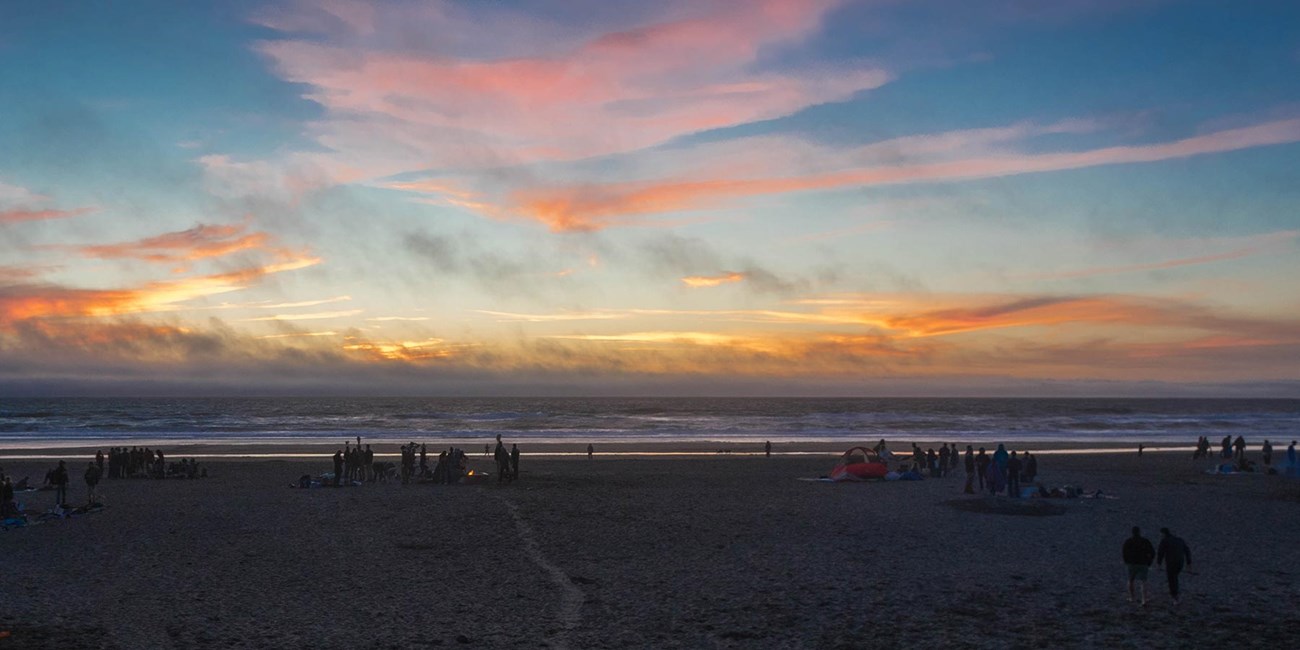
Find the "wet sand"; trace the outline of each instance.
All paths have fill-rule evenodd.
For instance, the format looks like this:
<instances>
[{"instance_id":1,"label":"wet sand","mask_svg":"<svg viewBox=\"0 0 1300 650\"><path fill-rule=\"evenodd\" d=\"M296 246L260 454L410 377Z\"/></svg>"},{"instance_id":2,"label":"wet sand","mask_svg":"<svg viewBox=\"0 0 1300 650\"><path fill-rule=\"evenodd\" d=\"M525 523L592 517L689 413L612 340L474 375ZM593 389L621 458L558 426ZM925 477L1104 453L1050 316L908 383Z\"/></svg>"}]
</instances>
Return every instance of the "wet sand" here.
<instances>
[{"instance_id":1,"label":"wet sand","mask_svg":"<svg viewBox=\"0 0 1300 650\"><path fill-rule=\"evenodd\" d=\"M963 479L839 485L796 481L828 472L834 460L821 456L645 458L524 458L522 480L510 485L451 486L380 484L354 488L288 489L299 475L330 470L328 459L213 461L206 480L105 480L103 512L0 533L0 626L3 648L267 647L271 648L548 647L552 648L1163 647L1290 647L1300 620L1300 481L1261 475L1211 476L1201 473L1210 463L1172 452L1040 456L1040 478L1048 484L1099 488L1116 499L1053 501L1065 510L1058 516L1014 516L953 507L950 501L989 499L962 495ZM1162 573L1153 567L1147 608L1127 603L1120 546L1134 524L1156 542L1162 525L1186 538L1195 559L1180 606L1169 602ZM7 473L39 479L49 462L6 460ZM39 509L53 505L53 492L37 492L18 498ZM84 500L83 462L75 462L72 502ZM491 471L489 460L474 455L471 467Z\"/></svg>"}]
</instances>

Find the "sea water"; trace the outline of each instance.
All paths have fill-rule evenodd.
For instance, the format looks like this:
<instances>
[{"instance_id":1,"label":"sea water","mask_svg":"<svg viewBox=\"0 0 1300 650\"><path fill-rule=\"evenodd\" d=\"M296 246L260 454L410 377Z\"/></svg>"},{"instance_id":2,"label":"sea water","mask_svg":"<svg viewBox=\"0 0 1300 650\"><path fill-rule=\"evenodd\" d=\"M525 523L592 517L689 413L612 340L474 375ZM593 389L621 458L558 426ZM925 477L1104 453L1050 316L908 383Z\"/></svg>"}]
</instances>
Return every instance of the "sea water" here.
<instances>
[{"instance_id":1,"label":"sea water","mask_svg":"<svg viewBox=\"0 0 1300 650\"><path fill-rule=\"evenodd\" d=\"M0 399L0 449L194 443L238 444L333 443L360 436L370 443L491 440L497 433L514 442L715 442L719 443L798 442L941 441L959 443L1017 442L1130 443L1191 445L1203 434L1216 444L1224 435L1243 436L1254 446L1269 438L1276 445L1300 437L1300 399L1027 399L885 398L877 399L607 398L276 398L48 398Z\"/></svg>"}]
</instances>

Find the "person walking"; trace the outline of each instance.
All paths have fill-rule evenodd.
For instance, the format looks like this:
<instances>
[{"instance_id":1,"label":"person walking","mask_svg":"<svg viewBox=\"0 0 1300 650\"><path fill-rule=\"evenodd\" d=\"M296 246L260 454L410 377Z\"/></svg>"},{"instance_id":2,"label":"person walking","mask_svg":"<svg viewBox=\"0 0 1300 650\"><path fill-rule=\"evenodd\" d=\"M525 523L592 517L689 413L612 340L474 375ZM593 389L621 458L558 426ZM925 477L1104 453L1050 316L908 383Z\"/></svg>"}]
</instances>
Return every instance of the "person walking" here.
<instances>
[{"instance_id":1,"label":"person walking","mask_svg":"<svg viewBox=\"0 0 1300 650\"><path fill-rule=\"evenodd\" d=\"M510 460L511 474L511 481L519 479L519 463L520 453L517 444L512 443L509 460Z\"/></svg>"},{"instance_id":2,"label":"person walking","mask_svg":"<svg viewBox=\"0 0 1300 650\"><path fill-rule=\"evenodd\" d=\"M593 444L589 443L587 447L587 456L590 461L594 455L594 448Z\"/></svg>"},{"instance_id":3,"label":"person walking","mask_svg":"<svg viewBox=\"0 0 1300 650\"><path fill-rule=\"evenodd\" d=\"M1146 606L1146 586L1149 569L1157 554L1151 542L1141 535L1140 528L1135 526L1132 530L1132 535L1124 542L1122 550L1122 558L1128 572L1128 598L1131 603L1135 598L1135 588L1141 605Z\"/></svg>"},{"instance_id":4,"label":"person walking","mask_svg":"<svg viewBox=\"0 0 1300 650\"><path fill-rule=\"evenodd\" d=\"M1179 575L1185 567L1190 567L1192 561L1190 549L1184 540L1172 534L1168 528L1161 528L1162 538L1157 551L1156 561L1157 565L1163 565L1166 571L1170 594L1175 604L1179 603L1180 595Z\"/></svg>"},{"instance_id":5,"label":"person walking","mask_svg":"<svg viewBox=\"0 0 1300 650\"><path fill-rule=\"evenodd\" d=\"M765 442L765 448L764 446L765 453L765 457L770 458L772 446L770 440Z\"/></svg>"}]
</instances>

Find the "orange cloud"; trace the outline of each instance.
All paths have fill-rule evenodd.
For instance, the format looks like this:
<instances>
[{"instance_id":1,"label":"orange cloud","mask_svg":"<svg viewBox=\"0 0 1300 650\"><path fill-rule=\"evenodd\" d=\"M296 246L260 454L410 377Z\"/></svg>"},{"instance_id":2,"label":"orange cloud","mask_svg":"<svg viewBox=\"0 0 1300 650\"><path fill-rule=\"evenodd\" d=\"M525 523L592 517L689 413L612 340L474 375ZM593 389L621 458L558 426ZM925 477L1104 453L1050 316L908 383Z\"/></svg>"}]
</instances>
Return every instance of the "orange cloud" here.
<instances>
[{"instance_id":1,"label":"orange cloud","mask_svg":"<svg viewBox=\"0 0 1300 650\"><path fill-rule=\"evenodd\" d=\"M958 181L1085 168L1102 165L1145 163L1300 141L1300 118L1210 133L1161 144L1111 147L1079 152L986 156L924 163L867 167L800 176L741 179L730 178L665 180L527 188L514 191L506 198L509 212L541 222L557 232L598 230L635 216L711 208L733 199L784 193L917 182Z\"/></svg>"},{"instance_id":2,"label":"orange cloud","mask_svg":"<svg viewBox=\"0 0 1300 650\"><path fill-rule=\"evenodd\" d=\"M276 264L247 268L225 273L164 282L152 282L135 289L78 289L47 285L15 285L0 288L0 325L31 319L53 317L98 317L137 313L174 310L181 303L198 298L245 289L266 275L305 268L320 263L320 258L303 257Z\"/></svg>"},{"instance_id":3,"label":"orange cloud","mask_svg":"<svg viewBox=\"0 0 1300 650\"><path fill-rule=\"evenodd\" d=\"M265 248L271 236L263 232L245 233L247 225L209 225L201 224L187 230L172 232L131 242L74 247L76 251L86 257L103 259L130 258L159 262L194 261L223 256L240 251Z\"/></svg>"},{"instance_id":4,"label":"orange cloud","mask_svg":"<svg viewBox=\"0 0 1300 650\"><path fill-rule=\"evenodd\" d=\"M745 273L732 272L728 272L721 275L715 276L690 276L681 278L681 281L689 287L694 288L715 287L723 284L739 282L746 278Z\"/></svg>"},{"instance_id":5,"label":"orange cloud","mask_svg":"<svg viewBox=\"0 0 1300 650\"><path fill-rule=\"evenodd\" d=\"M375 361L424 361L438 359L452 359L466 349L475 346L471 344L450 344L441 339L433 338L420 341L376 342L365 340L358 340L353 337L353 342L344 345L343 349L349 352L356 353Z\"/></svg>"},{"instance_id":6,"label":"orange cloud","mask_svg":"<svg viewBox=\"0 0 1300 650\"><path fill-rule=\"evenodd\" d=\"M0 224L68 218L90 213L97 210L92 207L84 207L69 210L51 209L30 210L26 209L13 209L0 211Z\"/></svg>"}]
</instances>

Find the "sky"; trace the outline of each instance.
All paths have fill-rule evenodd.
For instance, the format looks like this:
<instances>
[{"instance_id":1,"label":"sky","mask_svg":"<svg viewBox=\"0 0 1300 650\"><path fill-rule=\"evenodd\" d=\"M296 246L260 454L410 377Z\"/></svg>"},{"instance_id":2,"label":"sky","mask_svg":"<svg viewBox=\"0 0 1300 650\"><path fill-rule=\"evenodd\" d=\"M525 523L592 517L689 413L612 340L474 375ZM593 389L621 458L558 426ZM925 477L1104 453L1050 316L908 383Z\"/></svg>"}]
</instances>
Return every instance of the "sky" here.
<instances>
[{"instance_id":1,"label":"sky","mask_svg":"<svg viewBox=\"0 0 1300 650\"><path fill-rule=\"evenodd\" d=\"M0 395L205 395L209 394L935 396L1300 396L1300 5L1290 2L852 0L381 2L11 2L0 6Z\"/></svg>"}]
</instances>

